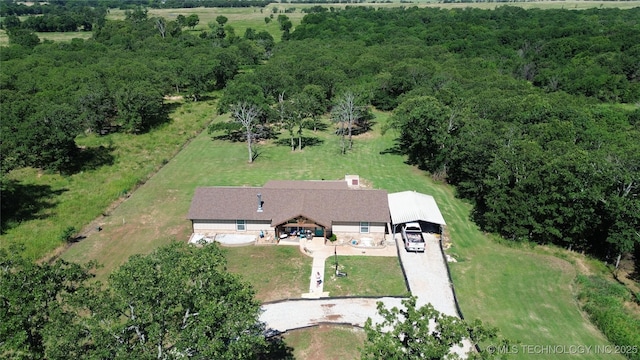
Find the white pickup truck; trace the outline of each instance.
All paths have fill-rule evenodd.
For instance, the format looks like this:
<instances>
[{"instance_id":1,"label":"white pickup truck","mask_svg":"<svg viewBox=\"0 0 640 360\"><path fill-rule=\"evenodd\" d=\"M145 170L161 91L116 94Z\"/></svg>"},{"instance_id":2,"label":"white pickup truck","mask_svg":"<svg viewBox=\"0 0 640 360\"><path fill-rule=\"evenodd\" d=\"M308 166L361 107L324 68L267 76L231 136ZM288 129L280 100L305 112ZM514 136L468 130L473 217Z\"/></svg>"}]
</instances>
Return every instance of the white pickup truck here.
<instances>
[{"instance_id":1,"label":"white pickup truck","mask_svg":"<svg viewBox=\"0 0 640 360\"><path fill-rule=\"evenodd\" d=\"M405 248L407 251L424 252L425 250L425 243L419 223L414 222L412 223L407 223L402 226L401 234L403 239Z\"/></svg>"}]
</instances>

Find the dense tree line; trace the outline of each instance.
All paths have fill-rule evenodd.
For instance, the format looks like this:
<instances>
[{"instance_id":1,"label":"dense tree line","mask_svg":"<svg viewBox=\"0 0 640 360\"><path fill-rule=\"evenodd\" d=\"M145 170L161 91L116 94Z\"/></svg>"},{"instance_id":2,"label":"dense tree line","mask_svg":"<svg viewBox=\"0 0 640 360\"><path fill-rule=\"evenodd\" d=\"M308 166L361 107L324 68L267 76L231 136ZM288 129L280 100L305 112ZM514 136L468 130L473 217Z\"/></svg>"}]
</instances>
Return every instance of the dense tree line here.
<instances>
[{"instance_id":1,"label":"dense tree line","mask_svg":"<svg viewBox=\"0 0 640 360\"><path fill-rule=\"evenodd\" d=\"M26 5L20 2L8 0L0 3L0 15L3 19L0 25L9 32L14 32L18 29L24 29L39 32L58 32L91 31L95 24L104 24L108 6L99 6L96 2L92 3L76 1L69 1L49 2L41 4L37 2L31 5ZM28 15L22 22L18 16L23 16Z\"/></svg>"},{"instance_id":2,"label":"dense tree line","mask_svg":"<svg viewBox=\"0 0 640 360\"><path fill-rule=\"evenodd\" d=\"M263 0L120 0L116 1L110 0L55 0L51 1L39 0L32 1L27 4L23 1L17 0L2 0L0 3L0 17L4 17L10 15L22 16L27 15L40 15L55 12L59 12L63 9L74 11L79 8L106 8L133 9L138 7L161 8L186 8L209 7L265 7L271 2Z\"/></svg>"},{"instance_id":3,"label":"dense tree line","mask_svg":"<svg viewBox=\"0 0 640 360\"><path fill-rule=\"evenodd\" d=\"M474 217L484 230L501 233L508 239L552 243L593 252L603 257L612 257L632 250L640 241L640 137L637 104L625 109L615 103L640 101L640 19L640 8L631 10L546 11L504 7L494 11L419 9L376 10L369 8L348 8L343 11L309 13L264 68L265 72L250 75L266 100L285 88L291 92L307 83L321 86L329 100L339 88L358 86L376 108L395 111L392 126L399 134L397 151L407 154L410 162L456 185L459 195L472 200L475 205ZM239 77L230 84L230 93L238 87ZM271 77L282 81L260 81ZM277 69L287 68L286 74Z\"/></svg>"},{"instance_id":4,"label":"dense tree line","mask_svg":"<svg viewBox=\"0 0 640 360\"><path fill-rule=\"evenodd\" d=\"M327 111L345 91L352 91L379 109L395 111L391 127L399 133L397 151L407 155L409 161L456 186L459 195L475 202L474 218L482 228L514 240L556 244L593 253L611 259L634 248L640 241L640 130L638 105L618 106L620 102L636 103L640 98L640 57L637 53L640 40L640 10L544 11L505 7L494 11L475 10L401 9L379 10L360 7L308 14L283 44L277 46L269 62L250 73L240 74L230 82L220 103L221 112L242 99L260 106L268 117L282 93L292 98L309 86L315 86Z\"/></svg>"},{"instance_id":5,"label":"dense tree line","mask_svg":"<svg viewBox=\"0 0 640 360\"><path fill-rule=\"evenodd\" d=\"M505 6L492 11L468 8L448 10L414 8L402 10L377 11L371 8L357 7L350 8L343 12L338 11L309 14L297 28L293 40L312 39L361 41L368 45L396 43L410 39L422 48L437 47L465 58L482 58L492 62L495 66L519 79L527 80L549 92L560 90L573 94L594 97L604 101L623 102L633 102L640 98L640 66L637 60L640 56L640 26L637 20L640 16L640 7L626 11L615 9L608 10L596 9L584 11L525 9ZM348 21L355 18L359 21Z\"/></svg>"},{"instance_id":6,"label":"dense tree line","mask_svg":"<svg viewBox=\"0 0 640 360\"><path fill-rule=\"evenodd\" d=\"M35 1L27 3L22 1L14 0L2 0L0 3L0 16L4 17L12 15L18 16L33 15L58 15L64 13L79 13L90 10L97 10L109 8L109 4L114 2L98 0L65 0L43 1Z\"/></svg>"},{"instance_id":7,"label":"dense tree line","mask_svg":"<svg viewBox=\"0 0 640 360\"><path fill-rule=\"evenodd\" d=\"M86 7L70 10L60 7L55 11L46 13L41 16L29 16L22 22L17 15L9 15L4 18L2 22L2 28L8 31L12 31L16 29L26 29L38 32L60 32L91 31L95 23L103 24L106 16L106 8L94 8Z\"/></svg>"},{"instance_id":8,"label":"dense tree line","mask_svg":"<svg viewBox=\"0 0 640 360\"><path fill-rule=\"evenodd\" d=\"M32 166L63 171L71 171L78 166L77 161L81 151L75 146L75 137L82 132L99 132L124 131L134 133L144 132L168 120L167 111L162 98L168 94L182 95L193 101L197 101L211 90L224 88L228 80L234 77L240 66L256 64L264 59L275 41L267 32L248 31L248 36L237 36L229 26L220 25L216 30L199 37L183 33L182 28L190 24L187 18L174 21L148 17L146 10L139 8L127 12L125 21L108 21L94 28L92 40L75 39L68 43L39 42L36 35L23 32L10 33L10 45L1 51L2 71L0 78L0 116L2 120L2 172L24 166Z\"/></svg>"}]
</instances>

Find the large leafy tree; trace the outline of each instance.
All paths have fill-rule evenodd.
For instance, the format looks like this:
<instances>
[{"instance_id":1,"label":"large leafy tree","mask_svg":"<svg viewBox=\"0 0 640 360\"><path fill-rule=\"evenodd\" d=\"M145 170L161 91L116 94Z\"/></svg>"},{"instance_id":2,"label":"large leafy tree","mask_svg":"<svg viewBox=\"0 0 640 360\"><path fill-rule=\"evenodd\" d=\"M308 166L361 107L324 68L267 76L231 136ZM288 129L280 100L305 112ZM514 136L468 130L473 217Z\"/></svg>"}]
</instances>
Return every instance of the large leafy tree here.
<instances>
[{"instance_id":1,"label":"large leafy tree","mask_svg":"<svg viewBox=\"0 0 640 360\"><path fill-rule=\"evenodd\" d=\"M3 120L2 129L3 171L8 171L19 167L30 166L65 172L71 167L78 150L74 139L80 131L77 110L67 105L49 105L45 102L26 103L20 99L16 99L21 104L11 104L15 111Z\"/></svg>"},{"instance_id":2,"label":"large leafy tree","mask_svg":"<svg viewBox=\"0 0 640 360\"><path fill-rule=\"evenodd\" d=\"M49 264L36 264L0 249L0 352L3 358L94 359L172 359L188 357L206 359L226 359L291 358L290 350L277 338L267 342L264 335L265 327L259 320L260 305L254 298L254 291L237 276L227 272L223 253L216 245L194 246L176 242L160 248L148 255L136 255L111 275L107 287L100 284L87 285L92 264L85 266L59 261Z\"/></svg>"},{"instance_id":3,"label":"large leafy tree","mask_svg":"<svg viewBox=\"0 0 640 360\"><path fill-rule=\"evenodd\" d=\"M374 324L370 317L365 324L365 331L367 338L362 353L362 359L396 359L400 360L419 359L456 359L463 348L463 342L473 345L489 341L494 343L507 344L498 335L497 329L487 327L478 320L471 322L452 316L446 315L439 312L430 304L417 308L416 303L416 297L411 297L402 301L403 308L394 307L390 309L385 308L383 302L378 302L377 306L379 315L383 318L382 322ZM490 359L494 358L492 351L482 350L478 352L470 352L468 358L479 359Z\"/></svg>"},{"instance_id":4,"label":"large leafy tree","mask_svg":"<svg viewBox=\"0 0 640 360\"><path fill-rule=\"evenodd\" d=\"M174 243L145 256L139 255L134 256L111 276L109 290L102 294L93 311L93 338L98 349L109 358L169 358L188 357L218 359L230 359L255 358L266 351L268 345L263 335L263 327L258 321L259 303L255 301L253 290L236 276L225 271L225 260L220 249L214 245L199 247L178 243Z\"/></svg>"},{"instance_id":5,"label":"large leafy tree","mask_svg":"<svg viewBox=\"0 0 640 360\"><path fill-rule=\"evenodd\" d=\"M85 285L85 281L91 277L88 271L92 266L82 266L62 261L57 261L51 264L36 264L20 257L17 251L13 250L0 249L0 352L3 358L43 358L46 352L46 344L50 341L48 335L54 332L59 320L68 319L70 309L64 306L64 301L71 295L81 290Z\"/></svg>"},{"instance_id":6,"label":"large leafy tree","mask_svg":"<svg viewBox=\"0 0 640 360\"><path fill-rule=\"evenodd\" d=\"M144 132L153 126L166 120L166 114L163 107L163 99L162 94L149 83L145 81L130 82L127 86L123 87L116 92L115 98L118 111L118 119L124 128L128 131L134 133Z\"/></svg>"},{"instance_id":7,"label":"large leafy tree","mask_svg":"<svg viewBox=\"0 0 640 360\"><path fill-rule=\"evenodd\" d=\"M433 172L446 169L446 157L451 135L459 129L455 120L456 116L449 107L443 104L436 98L429 96L416 96L405 101L395 110L391 125L401 132L398 140L401 151L407 155L410 162L416 164L421 168Z\"/></svg>"}]
</instances>

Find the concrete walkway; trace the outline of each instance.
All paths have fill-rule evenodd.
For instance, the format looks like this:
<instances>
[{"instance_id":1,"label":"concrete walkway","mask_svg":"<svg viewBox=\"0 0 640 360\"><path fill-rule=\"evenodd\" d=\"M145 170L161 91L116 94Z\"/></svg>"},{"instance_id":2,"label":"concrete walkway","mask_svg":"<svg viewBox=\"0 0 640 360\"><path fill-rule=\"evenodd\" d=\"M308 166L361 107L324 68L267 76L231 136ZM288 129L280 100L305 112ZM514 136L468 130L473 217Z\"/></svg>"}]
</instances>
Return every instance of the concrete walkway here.
<instances>
[{"instance_id":1,"label":"concrete walkway","mask_svg":"<svg viewBox=\"0 0 640 360\"><path fill-rule=\"evenodd\" d=\"M312 269L309 280L309 292L301 295L302 299L263 304L260 318L268 327L282 332L326 323L345 324L362 327L367 318L371 318L375 324L383 320L377 313L376 303L381 300L387 308L401 307L401 299L385 297L377 298L347 298L335 299L327 298L330 294L323 289L324 281L318 287L316 273L324 275L326 258L334 255L335 250L339 256L359 255L396 257L399 253L411 293L417 297L417 307L431 302L435 309L445 314L458 317L453 296L453 291L449 282L445 260L441 253L439 241L436 237L425 234L426 248L425 253L409 253L405 251L402 241L398 235L394 241L381 248L360 248L344 245L335 247L324 244L324 239L301 240L298 244L302 252L313 257ZM457 347L452 350L463 358L471 348L471 344L465 340L463 347Z\"/></svg>"},{"instance_id":2,"label":"concrete walkway","mask_svg":"<svg viewBox=\"0 0 640 360\"><path fill-rule=\"evenodd\" d=\"M312 269L309 280L309 292L302 294L302 298L316 299L323 297L329 297L329 292L323 292L325 267L326 259L332 256L336 253L340 256L360 255L375 256L397 257L397 251L395 246L388 246L377 248L354 247L350 245L335 245L325 244L324 239L320 237L315 237L311 240L301 239L299 244L301 251L313 257ZM317 282L318 276L319 272L322 283L318 286Z\"/></svg>"}]
</instances>

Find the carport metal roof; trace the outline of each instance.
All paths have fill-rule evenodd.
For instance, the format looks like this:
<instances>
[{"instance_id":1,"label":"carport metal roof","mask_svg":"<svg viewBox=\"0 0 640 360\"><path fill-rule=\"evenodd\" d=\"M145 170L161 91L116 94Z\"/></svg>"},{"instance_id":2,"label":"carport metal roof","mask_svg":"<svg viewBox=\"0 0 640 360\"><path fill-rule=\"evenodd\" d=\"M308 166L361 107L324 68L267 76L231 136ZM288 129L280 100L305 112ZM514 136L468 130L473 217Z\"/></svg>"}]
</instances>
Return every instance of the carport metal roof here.
<instances>
[{"instance_id":1,"label":"carport metal roof","mask_svg":"<svg viewBox=\"0 0 640 360\"><path fill-rule=\"evenodd\" d=\"M446 225L441 213L433 197L428 195L413 191L403 191L405 192L392 193L388 194L388 200L390 213L393 224L398 224L415 221L423 221L442 225Z\"/></svg>"}]
</instances>

